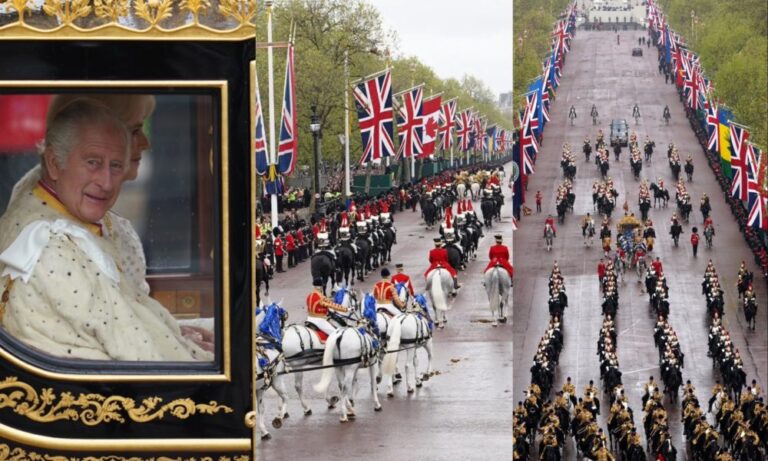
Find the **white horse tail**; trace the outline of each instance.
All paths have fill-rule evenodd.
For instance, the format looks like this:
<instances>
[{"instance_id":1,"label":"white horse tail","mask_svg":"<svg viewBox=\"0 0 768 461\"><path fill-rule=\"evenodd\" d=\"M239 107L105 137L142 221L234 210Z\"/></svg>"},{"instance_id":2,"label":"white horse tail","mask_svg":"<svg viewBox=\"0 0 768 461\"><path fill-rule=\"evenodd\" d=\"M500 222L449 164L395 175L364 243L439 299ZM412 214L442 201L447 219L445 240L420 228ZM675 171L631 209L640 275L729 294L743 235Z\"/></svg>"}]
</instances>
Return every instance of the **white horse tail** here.
<instances>
[{"instance_id":1,"label":"white horse tail","mask_svg":"<svg viewBox=\"0 0 768 461\"><path fill-rule=\"evenodd\" d=\"M499 269L495 267L486 273L486 288L489 298L489 304L492 313L499 313L500 305Z\"/></svg>"},{"instance_id":2,"label":"white horse tail","mask_svg":"<svg viewBox=\"0 0 768 461\"><path fill-rule=\"evenodd\" d=\"M436 311L438 310L447 311L448 309L446 298L446 294L443 289L442 282L441 272L440 271L445 269L436 269L432 277L431 292L433 304Z\"/></svg>"},{"instance_id":3,"label":"white horse tail","mask_svg":"<svg viewBox=\"0 0 768 461\"><path fill-rule=\"evenodd\" d=\"M337 339L345 330L341 329L335 331L327 338L324 352L322 365L325 367L322 373L321 380L313 386L315 391L319 393L325 393L329 384L330 384L334 372L333 363L333 353L336 347L335 346Z\"/></svg>"},{"instance_id":4,"label":"white horse tail","mask_svg":"<svg viewBox=\"0 0 768 461\"><path fill-rule=\"evenodd\" d=\"M401 322L398 318L393 318L390 324L388 335L389 337L387 345L387 349L388 353L386 355L382 367L382 374L388 376L394 373L398 355L398 352L388 352L390 351L398 351L400 344L402 327Z\"/></svg>"}]
</instances>

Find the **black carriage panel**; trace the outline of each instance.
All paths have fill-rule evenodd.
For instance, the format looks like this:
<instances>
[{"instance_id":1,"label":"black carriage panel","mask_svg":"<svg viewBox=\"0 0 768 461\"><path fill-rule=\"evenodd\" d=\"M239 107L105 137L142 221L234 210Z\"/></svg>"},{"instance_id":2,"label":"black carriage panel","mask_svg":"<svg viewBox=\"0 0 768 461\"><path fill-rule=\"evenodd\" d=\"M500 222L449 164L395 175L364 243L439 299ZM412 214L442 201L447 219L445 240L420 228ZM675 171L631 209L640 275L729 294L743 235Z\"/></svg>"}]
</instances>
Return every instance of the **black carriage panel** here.
<instances>
[{"instance_id":1,"label":"black carriage panel","mask_svg":"<svg viewBox=\"0 0 768 461\"><path fill-rule=\"evenodd\" d=\"M251 218L250 67L255 48L253 40L236 41L142 40L57 41L53 40L0 40L0 212L5 210L15 181L38 162L33 143L20 143L21 131L10 132L2 111L15 106L36 124L45 123L45 108L53 95L110 93L154 95L155 111L143 128L152 142L152 152L145 155L138 179L124 185L116 210L134 225L146 254L150 295L179 320L212 325L215 351L212 360L196 362L144 362L66 359L27 345L0 327L0 453L5 441L27 454L45 447L48 453L83 453L242 454L250 451L251 433L243 418L252 409L251 258L250 223Z\"/></svg>"}]
</instances>

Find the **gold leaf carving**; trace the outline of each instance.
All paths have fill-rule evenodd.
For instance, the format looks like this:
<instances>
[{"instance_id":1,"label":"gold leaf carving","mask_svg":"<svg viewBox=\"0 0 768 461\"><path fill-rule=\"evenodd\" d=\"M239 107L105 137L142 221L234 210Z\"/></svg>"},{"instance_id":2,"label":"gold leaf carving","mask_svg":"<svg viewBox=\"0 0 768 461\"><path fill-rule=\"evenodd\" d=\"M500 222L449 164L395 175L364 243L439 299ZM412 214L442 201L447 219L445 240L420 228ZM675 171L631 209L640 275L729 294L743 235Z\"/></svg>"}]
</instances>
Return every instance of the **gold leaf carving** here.
<instances>
[{"instance_id":1,"label":"gold leaf carving","mask_svg":"<svg viewBox=\"0 0 768 461\"><path fill-rule=\"evenodd\" d=\"M195 24L199 24L199 18L198 16L201 10L204 11L211 7L209 0L181 0L180 7L189 11L193 14Z\"/></svg>"},{"instance_id":2,"label":"gold leaf carving","mask_svg":"<svg viewBox=\"0 0 768 461\"><path fill-rule=\"evenodd\" d=\"M126 457L113 455L99 456L72 457L68 456L44 454L26 450L20 447L12 447L5 443L0 443L0 461L18 461L22 460L27 461L250 461L250 457L246 455L241 455L229 456L223 455L216 457L205 456L200 458L194 457L185 458L181 457L151 456L147 457L139 456Z\"/></svg>"},{"instance_id":3,"label":"gold leaf carving","mask_svg":"<svg viewBox=\"0 0 768 461\"><path fill-rule=\"evenodd\" d=\"M120 17L124 17L128 15L129 4L128 0L95 0L94 5L95 9L95 13L98 17L107 18L113 23L117 23Z\"/></svg>"},{"instance_id":4,"label":"gold leaf carving","mask_svg":"<svg viewBox=\"0 0 768 461\"><path fill-rule=\"evenodd\" d=\"M6 6L8 12L16 11L19 15L19 22L23 24L24 22L24 13L27 6L28 0L3 0L5 1L0 1L0 5Z\"/></svg>"},{"instance_id":5,"label":"gold leaf carving","mask_svg":"<svg viewBox=\"0 0 768 461\"><path fill-rule=\"evenodd\" d=\"M237 19L242 24L250 23L251 19L256 15L256 0L219 0L219 10L223 15Z\"/></svg>"},{"instance_id":6,"label":"gold leaf carving","mask_svg":"<svg viewBox=\"0 0 768 461\"><path fill-rule=\"evenodd\" d=\"M63 2L59 0L45 0L43 7L43 11L50 16L56 16L61 24L70 25L78 18L87 16L91 11L91 7L89 4L89 0L64 0Z\"/></svg>"},{"instance_id":7,"label":"gold leaf carving","mask_svg":"<svg viewBox=\"0 0 768 461\"><path fill-rule=\"evenodd\" d=\"M45 388L39 394L31 385L18 381L17 377L9 377L0 383L0 410L7 408L34 421L46 423L63 420L78 421L88 426L94 426L104 423L126 421L126 417L132 421L142 423L164 418L167 413L178 419L186 419L197 413L212 415L219 412L232 413L233 409L213 401L206 403L196 403L188 398L177 399L164 404L161 397L146 397L138 407L133 399L115 395L106 397L99 394L80 394L75 398L70 392L64 392L57 396L51 388ZM0 461L4 460L0 455Z\"/></svg>"},{"instance_id":8,"label":"gold leaf carving","mask_svg":"<svg viewBox=\"0 0 768 461\"><path fill-rule=\"evenodd\" d=\"M159 22L172 16L172 0L137 0L135 3L135 9L136 15L149 23L151 27L157 26Z\"/></svg>"}]
</instances>

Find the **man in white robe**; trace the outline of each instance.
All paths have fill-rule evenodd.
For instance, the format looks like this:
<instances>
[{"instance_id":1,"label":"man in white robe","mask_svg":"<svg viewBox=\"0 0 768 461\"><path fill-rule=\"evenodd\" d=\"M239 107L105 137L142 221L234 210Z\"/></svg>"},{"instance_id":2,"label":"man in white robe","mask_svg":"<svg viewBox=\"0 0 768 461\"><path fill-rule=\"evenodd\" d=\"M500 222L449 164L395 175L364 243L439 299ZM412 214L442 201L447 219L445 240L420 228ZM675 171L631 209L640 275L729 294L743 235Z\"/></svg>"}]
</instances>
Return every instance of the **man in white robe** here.
<instances>
[{"instance_id":1,"label":"man in white robe","mask_svg":"<svg viewBox=\"0 0 768 461\"><path fill-rule=\"evenodd\" d=\"M0 288L6 301L0 305L0 325L20 341L51 355L70 358L109 360L174 361L212 360L214 355L183 336L176 321L165 308L121 272L120 253L113 240L104 237L103 218L116 200L128 169L130 139L124 125L105 107L84 101L70 104L56 116L47 130L43 161L45 165L43 179L28 193L16 197L0 220Z\"/></svg>"}]
</instances>

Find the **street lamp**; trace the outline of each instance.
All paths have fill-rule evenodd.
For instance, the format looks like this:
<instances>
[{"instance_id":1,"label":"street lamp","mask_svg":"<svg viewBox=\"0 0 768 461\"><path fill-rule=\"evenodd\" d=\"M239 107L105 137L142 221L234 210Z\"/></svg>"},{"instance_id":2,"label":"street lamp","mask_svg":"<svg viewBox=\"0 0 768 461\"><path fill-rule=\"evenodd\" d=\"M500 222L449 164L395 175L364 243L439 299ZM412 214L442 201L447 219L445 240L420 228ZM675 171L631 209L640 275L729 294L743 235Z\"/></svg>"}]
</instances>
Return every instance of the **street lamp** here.
<instances>
[{"instance_id":1,"label":"street lamp","mask_svg":"<svg viewBox=\"0 0 768 461\"><path fill-rule=\"evenodd\" d=\"M319 139L321 135L321 127L320 118L316 112L316 105L311 105L311 117L310 130L313 136L313 163L314 167L313 180L313 197L315 200L315 204L320 194L319 175L319 158L320 154Z\"/></svg>"}]
</instances>

